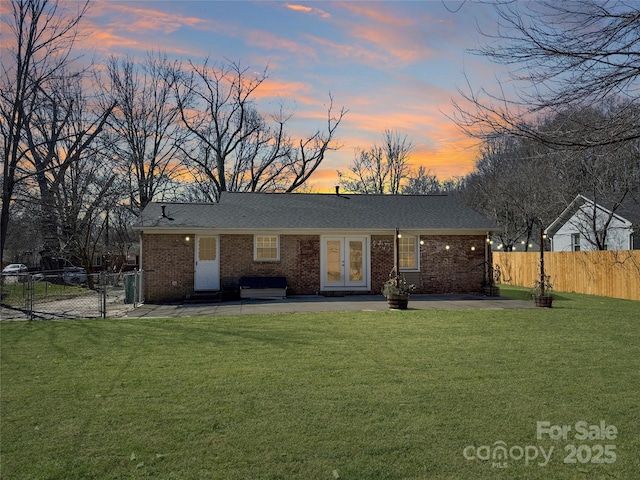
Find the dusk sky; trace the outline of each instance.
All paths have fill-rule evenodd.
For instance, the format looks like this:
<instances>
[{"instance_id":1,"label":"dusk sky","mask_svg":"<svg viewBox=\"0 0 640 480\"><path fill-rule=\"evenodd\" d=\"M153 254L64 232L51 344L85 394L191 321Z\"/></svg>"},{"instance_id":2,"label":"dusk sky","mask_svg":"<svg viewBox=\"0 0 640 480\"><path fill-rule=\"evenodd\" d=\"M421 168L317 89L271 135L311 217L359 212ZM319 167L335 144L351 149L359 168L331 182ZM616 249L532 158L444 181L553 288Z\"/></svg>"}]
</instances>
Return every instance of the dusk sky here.
<instances>
[{"instance_id":1,"label":"dusk sky","mask_svg":"<svg viewBox=\"0 0 640 480\"><path fill-rule=\"evenodd\" d=\"M483 40L477 29L492 30L497 26L493 6L466 1L331 1L309 2L237 1L190 1L96 0L88 15L89 36L82 41L95 50L96 58L128 54L141 59L151 50L165 52L172 58L184 58L199 63L208 57L211 62L222 62L226 58L258 71L268 67L269 77L256 94L261 111L266 114L277 111L281 103L295 115L288 129L294 137L305 136L326 125L326 111L331 93L337 110L343 106L348 112L338 130L337 139L343 148L329 153L320 169L310 178L309 185L318 192L331 190L338 183L337 169L345 171L353 160L356 148L365 148L381 143L383 131L389 129L405 134L415 147L410 161L414 169L423 164L441 179L464 175L472 169L477 152L476 141L464 136L446 115L452 113L452 98L460 99L455 87L466 88L465 75L475 89L495 86L496 66L467 51Z\"/></svg>"}]
</instances>

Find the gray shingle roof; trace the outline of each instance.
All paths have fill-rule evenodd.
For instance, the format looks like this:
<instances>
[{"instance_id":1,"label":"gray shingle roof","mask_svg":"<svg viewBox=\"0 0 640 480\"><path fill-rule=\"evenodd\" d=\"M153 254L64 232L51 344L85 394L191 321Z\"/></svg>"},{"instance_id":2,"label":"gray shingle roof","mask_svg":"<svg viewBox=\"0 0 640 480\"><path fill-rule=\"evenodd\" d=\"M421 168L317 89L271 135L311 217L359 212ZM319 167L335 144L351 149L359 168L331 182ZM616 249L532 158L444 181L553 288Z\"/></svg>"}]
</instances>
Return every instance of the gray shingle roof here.
<instances>
[{"instance_id":1,"label":"gray shingle roof","mask_svg":"<svg viewBox=\"0 0 640 480\"><path fill-rule=\"evenodd\" d=\"M144 210L137 228L204 228L257 230L255 229L392 229L397 227L403 229L496 230L498 226L451 195L381 195L257 193L222 192L219 203L151 203ZM165 208L165 217L161 217L163 204Z\"/></svg>"}]
</instances>

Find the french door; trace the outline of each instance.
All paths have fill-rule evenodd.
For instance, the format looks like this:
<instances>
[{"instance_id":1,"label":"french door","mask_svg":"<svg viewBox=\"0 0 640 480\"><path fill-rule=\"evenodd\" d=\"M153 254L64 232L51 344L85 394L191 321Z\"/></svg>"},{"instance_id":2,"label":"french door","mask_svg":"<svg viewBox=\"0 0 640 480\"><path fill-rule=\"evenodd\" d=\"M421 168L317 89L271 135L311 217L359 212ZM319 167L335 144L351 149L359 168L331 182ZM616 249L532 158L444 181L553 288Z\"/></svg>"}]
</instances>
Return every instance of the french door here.
<instances>
[{"instance_id":1,"label":"french door","mask_svg":"<svg viewBox=\"0 0 640 480\"><path fill-rule=\"evenodd\" d=\"M350 288L361 289L368 289L369 281L369 254L367 237L324 237L322 244L322 289L346 289Z\"/></svg>"}]
</instances>

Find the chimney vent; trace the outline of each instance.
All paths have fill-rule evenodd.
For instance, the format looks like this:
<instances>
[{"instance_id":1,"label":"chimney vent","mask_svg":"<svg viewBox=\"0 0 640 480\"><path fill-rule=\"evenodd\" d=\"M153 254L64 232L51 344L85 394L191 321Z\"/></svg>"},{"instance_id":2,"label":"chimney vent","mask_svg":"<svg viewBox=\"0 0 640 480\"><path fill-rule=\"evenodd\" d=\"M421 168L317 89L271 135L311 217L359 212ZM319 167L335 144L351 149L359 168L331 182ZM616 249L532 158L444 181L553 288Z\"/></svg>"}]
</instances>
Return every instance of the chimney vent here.
<instances>
[{"instance_id":1,"label":"chimney vent","mask_svg":"<svg viewBox=\"0 0 640 480\"><path fill-rule=\"evenodd\" d=\"M335 191L336 195L340 195L339 191L340 187L341 186L335 186Z\"/></svg>"},{"instance_id":2,"label":"chimney vent","mask_svg":"<svg viewBox=\"0 0 640 480\"><path fill-rule=\"evenodd\" d=\"M166 206L164 205L161 206L162 214L162 218L167 218L165 208L166 210Z\"/></svg>"}]
</instances>

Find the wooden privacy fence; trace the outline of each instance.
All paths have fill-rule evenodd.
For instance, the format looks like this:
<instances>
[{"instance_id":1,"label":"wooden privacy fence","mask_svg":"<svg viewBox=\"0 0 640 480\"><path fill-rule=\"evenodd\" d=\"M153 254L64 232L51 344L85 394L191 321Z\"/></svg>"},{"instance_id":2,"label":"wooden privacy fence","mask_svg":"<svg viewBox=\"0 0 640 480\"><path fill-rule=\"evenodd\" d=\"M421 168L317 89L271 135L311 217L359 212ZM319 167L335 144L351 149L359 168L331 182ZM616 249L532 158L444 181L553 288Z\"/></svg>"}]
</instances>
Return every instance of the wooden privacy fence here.
<instances>
[{"instance_id":1,"label":"wooden privacy fence","mask_svg":"<svg viewBox=\"0 0 640 480\"><path fill-rule=\"evenodd\" d=\"M545 273L551 277L550 281L556 291L572 292L635 300L640 300L640 250L626 251L614 251L550 252L544 252ZM493 252L494 268L499 268L500 283L533 288L533 283L539 276L540 252Z\"/></svg>"}]
</instances>

